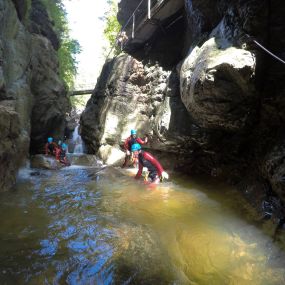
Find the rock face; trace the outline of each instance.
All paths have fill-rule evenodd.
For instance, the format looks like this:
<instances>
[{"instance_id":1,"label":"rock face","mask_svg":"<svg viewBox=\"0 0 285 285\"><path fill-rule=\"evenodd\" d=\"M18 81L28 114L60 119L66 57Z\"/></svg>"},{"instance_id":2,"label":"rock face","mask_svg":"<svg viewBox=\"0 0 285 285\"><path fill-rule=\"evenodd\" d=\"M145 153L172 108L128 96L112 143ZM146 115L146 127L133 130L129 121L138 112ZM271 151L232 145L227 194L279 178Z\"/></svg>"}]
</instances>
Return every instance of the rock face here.
<instances>
[{"instance_id":1,"label":"rock face","mask_svg":"<svg viewBox=\"0 0 285 285\"><path fill-rule=\"evenodd\" d=\"M0 0L0 127L1 131L0 154L0 176L1 180L0 189L3 190L10 188L15 181L15 175L22 159L28 155L30 144L30 136L32 141L31 148L32 152L36 152L42 150L43 144L46 139L47 135L63 135L63 131L65 123L64 115L69 109L69 102L63 84L59 79L58 74L58 62L55 50L50 39L43 35L45 33L33 34L29 31L35 23L35 18L29 19L30 13L34 13L37 8L37 1L33 0L31 6L28 5L31 1L4 0ZM51 28L49 21L46 25Z\"/></svg>"},{"instance_id":2,"label":"rock face","mask_svg":"<svg viewBox=\"0 0 285 285\"><path fill-rule=\"evenodd\" d=\"M82 136L88 146L90 152L100 152L103 146L105 150L116 148L128 135L130 128L138 128L140 136L146 133L152 134L148 147L155 151L159 150L176 166L184 165L183 170L187 172L203 172L213 176L221 176L245 191L250 199L255 200L256 205L261 208L261 202L272 197L279 202L279 220L284 216L283 205L285 201L284 164L284 146L285 139L284 124L285 84L284 80L285 68L282 64L259 48L252 40L256 40L278 56L285 59L285 44L282 35L285 31L285 23L283 19L285 4L281 1L265 1L186 0L183 17L160 23L155 37L142 48L130 51L128 55L122 55L106 63L96 88L81 119L82 127ZM131 1L134 8L140 1L121 0L118 18L123 25L134 9L127 8ZM175 154L175 159L168 155ZM256 192L258 188L258 199Z\"/></svg>"},{"instance_id":3,"label":"rock face","mask_svg":"<svg viewBox=\"0 0 285 285\"><path fill-rule=\"evenodd\" d=\"M136 128L141 136L149 134L151 138L151 147L156 150L173 151L175 152L180 150L180 141L183 141L182 136L186 137L190 136L191 130L191 119L181 101L179 94L179 90L178 77L176 71L167 71L158 65L149 67L140 62L128 55L122 55L106 63L103 70L93 95L81 117L82 134L90 152L98 152L105 161L109 160L106 156L106 145L117 146L117 149L129 135L131 129ZM118 155L118 160L121 161L124 155Z\"/></svg>"}]
</instances>

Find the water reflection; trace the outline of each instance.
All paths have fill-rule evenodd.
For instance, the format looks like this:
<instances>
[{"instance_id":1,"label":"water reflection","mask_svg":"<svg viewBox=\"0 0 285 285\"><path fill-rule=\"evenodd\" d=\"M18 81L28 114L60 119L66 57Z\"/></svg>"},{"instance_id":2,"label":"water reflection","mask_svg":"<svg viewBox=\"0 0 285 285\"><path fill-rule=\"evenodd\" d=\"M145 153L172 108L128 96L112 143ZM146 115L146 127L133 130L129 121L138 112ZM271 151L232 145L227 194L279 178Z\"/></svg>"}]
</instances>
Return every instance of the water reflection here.
<instances>
[{"instance_id":1,"label":"water reflection","mask_svg":"<svg viewBox=\"0 0 285 285\"><path fill-rule=\"evenodd\" d=\"M245 210L243 215L235 210L246 204L241 197L223 186L185 180L180 178L154 188L138 183L115 169L107 168L101 171L97 168L76 166L59 171L47 171L37 170L37 175L28 175L25 171L25 179L20 179L14 192L0 194L0 213L1 217L0 238L0 276L1 284L205 284L257 284L276 285L285 284L284 253L260 227L254 226L255 213Z\"/></svg>"}]
</instances>

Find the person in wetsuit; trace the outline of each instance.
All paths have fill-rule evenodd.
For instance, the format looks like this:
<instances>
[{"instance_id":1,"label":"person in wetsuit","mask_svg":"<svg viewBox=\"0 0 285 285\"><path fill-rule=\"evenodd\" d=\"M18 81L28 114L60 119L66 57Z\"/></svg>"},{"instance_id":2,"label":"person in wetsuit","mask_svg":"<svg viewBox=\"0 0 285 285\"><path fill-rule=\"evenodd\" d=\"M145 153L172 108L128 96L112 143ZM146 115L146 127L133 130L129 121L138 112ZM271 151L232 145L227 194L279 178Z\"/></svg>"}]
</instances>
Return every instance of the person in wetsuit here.
<instances>
[{"instance_id":1,"label":"person in wetsuit","mask_svg":"<svg viewBox=\"0 0 285 285\"><path fill-rule=\"evenodd\" d=\"M47 155L51 155L55 156L55 154L57 146L55 142L53 142L53 138L52 137L48 137L47 142L45 145L45 154Z\"/></svg>"},{"instance_id":2,"label":"person in wetsuit","mask_svg":"<svg viewBox=\"0 0 285 285\"><path fill-rule=\"evenodd\" d=\"M67 149L67 145L64 143L62 143L61 146L60 151L58 156L59 162L67 166L70 166L70 162L67 159L66 155Z\"/></svg>"},{"instance_id":3,"label":"person in wetsuit","mask_svg":"<svg viewBox=\"0 0 285 285\"><path fill-rule=\"evenodd\" d=\"M168 179L169 175L165 172L161 165L151 154L147 152L142 150L140 144L137 143L132 145L131 150L134 151L138 151L139 167L139 169L135 177L137 179L141 178L143 167L147 168L149 173L148 175L148 179L150 179L151 183L153 183L157 184L164 179Z\"/></svg>"},{"instance_id":4,"label":"person in wetsuit","mask_svg":"<svg viewBox=\"0 0 285 285\"><path fill-rule=\"evenodd\" d=\"M126 152L126 155L124 163L122 167L126 167L131 158L132 151L131 150L132 145L136 143L142 144L146 144L148 141L147 136L143 141L142 139L137 137L137 133L136 130L131 130L131 136L126 139L124 144L124 148Z\"/></svg>"}]
</instances>

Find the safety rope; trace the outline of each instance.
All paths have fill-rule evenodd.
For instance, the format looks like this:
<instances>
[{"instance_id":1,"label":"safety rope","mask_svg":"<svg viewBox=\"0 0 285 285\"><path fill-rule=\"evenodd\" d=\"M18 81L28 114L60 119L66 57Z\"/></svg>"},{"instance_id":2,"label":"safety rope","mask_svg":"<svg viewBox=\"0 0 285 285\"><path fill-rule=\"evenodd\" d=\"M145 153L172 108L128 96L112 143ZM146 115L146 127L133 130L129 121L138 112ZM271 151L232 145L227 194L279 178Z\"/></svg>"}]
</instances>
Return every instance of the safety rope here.
<instances>
[{"instance_id":1,"label":"safety rope","mask_svg":"<svg viewBox=\"0 0 285 285\"><path fill-rule=\"evenodd\" d=\"M257 41L250 36L251 35L245 34L249 39L250 39L258 46L264 51L268 53L270 55L282 63L285 64L285 61L271 52L262 45Z\"/></svg>"}]
</instances>

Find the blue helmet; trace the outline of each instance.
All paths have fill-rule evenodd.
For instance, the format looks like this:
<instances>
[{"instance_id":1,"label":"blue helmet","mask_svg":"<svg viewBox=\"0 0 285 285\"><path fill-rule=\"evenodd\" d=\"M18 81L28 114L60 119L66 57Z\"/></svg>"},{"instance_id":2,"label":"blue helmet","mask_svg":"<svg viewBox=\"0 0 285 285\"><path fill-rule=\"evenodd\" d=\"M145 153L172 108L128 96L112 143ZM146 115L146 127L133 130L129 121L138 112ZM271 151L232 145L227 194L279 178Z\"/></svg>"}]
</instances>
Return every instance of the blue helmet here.
<instances>
[{"instance_id":1,"label":"blue helmet","mask_svg":"<svg viewBox=\"0 0 285 285\"><path fill-rule=\"evenodd\" d=\"M131 135L136 135L137 133L137 131L135 130L131 130Z\"/></svg>"},{"instance_id":2,"label":"blue helmet","mask_svg":"<svg viewBox=\"0 0 285 285\"><path fill-rule=\"evenodd\" d=\"M63 150L66 150L67 148L67 146L64 142L61 147L62 147Z\"/></svg>"},{"instance_id":3,"label":"blue helmet","mask_svg":"<svg viewBox=\"0 0 285 285\"><path fill-rule=\"evenodd\" d=\"M131 147L131 151L134 152L132 151L137 151L141 150L141 145L137 143L133 144Z\"/></svg>"},{"instance_id":4,"label":"blue helmet","mask_svg":"<svg viewBox=\"0 0 285 285\"><path fill-rule=\"evenodd\" d=\"M62 141L60 139L58 142L59 147L62 143Z\"/></svg>"},{"instance_id":5,"label":"blue helmet","mask_svg":"<svg viewBox=\"0 0 285 285\"><path fill-rule=\"evenodd\" d=\"M53 142L53 138L52 137L48 137L47 141L50 143Z\"/></svg>"}]
</instances>

